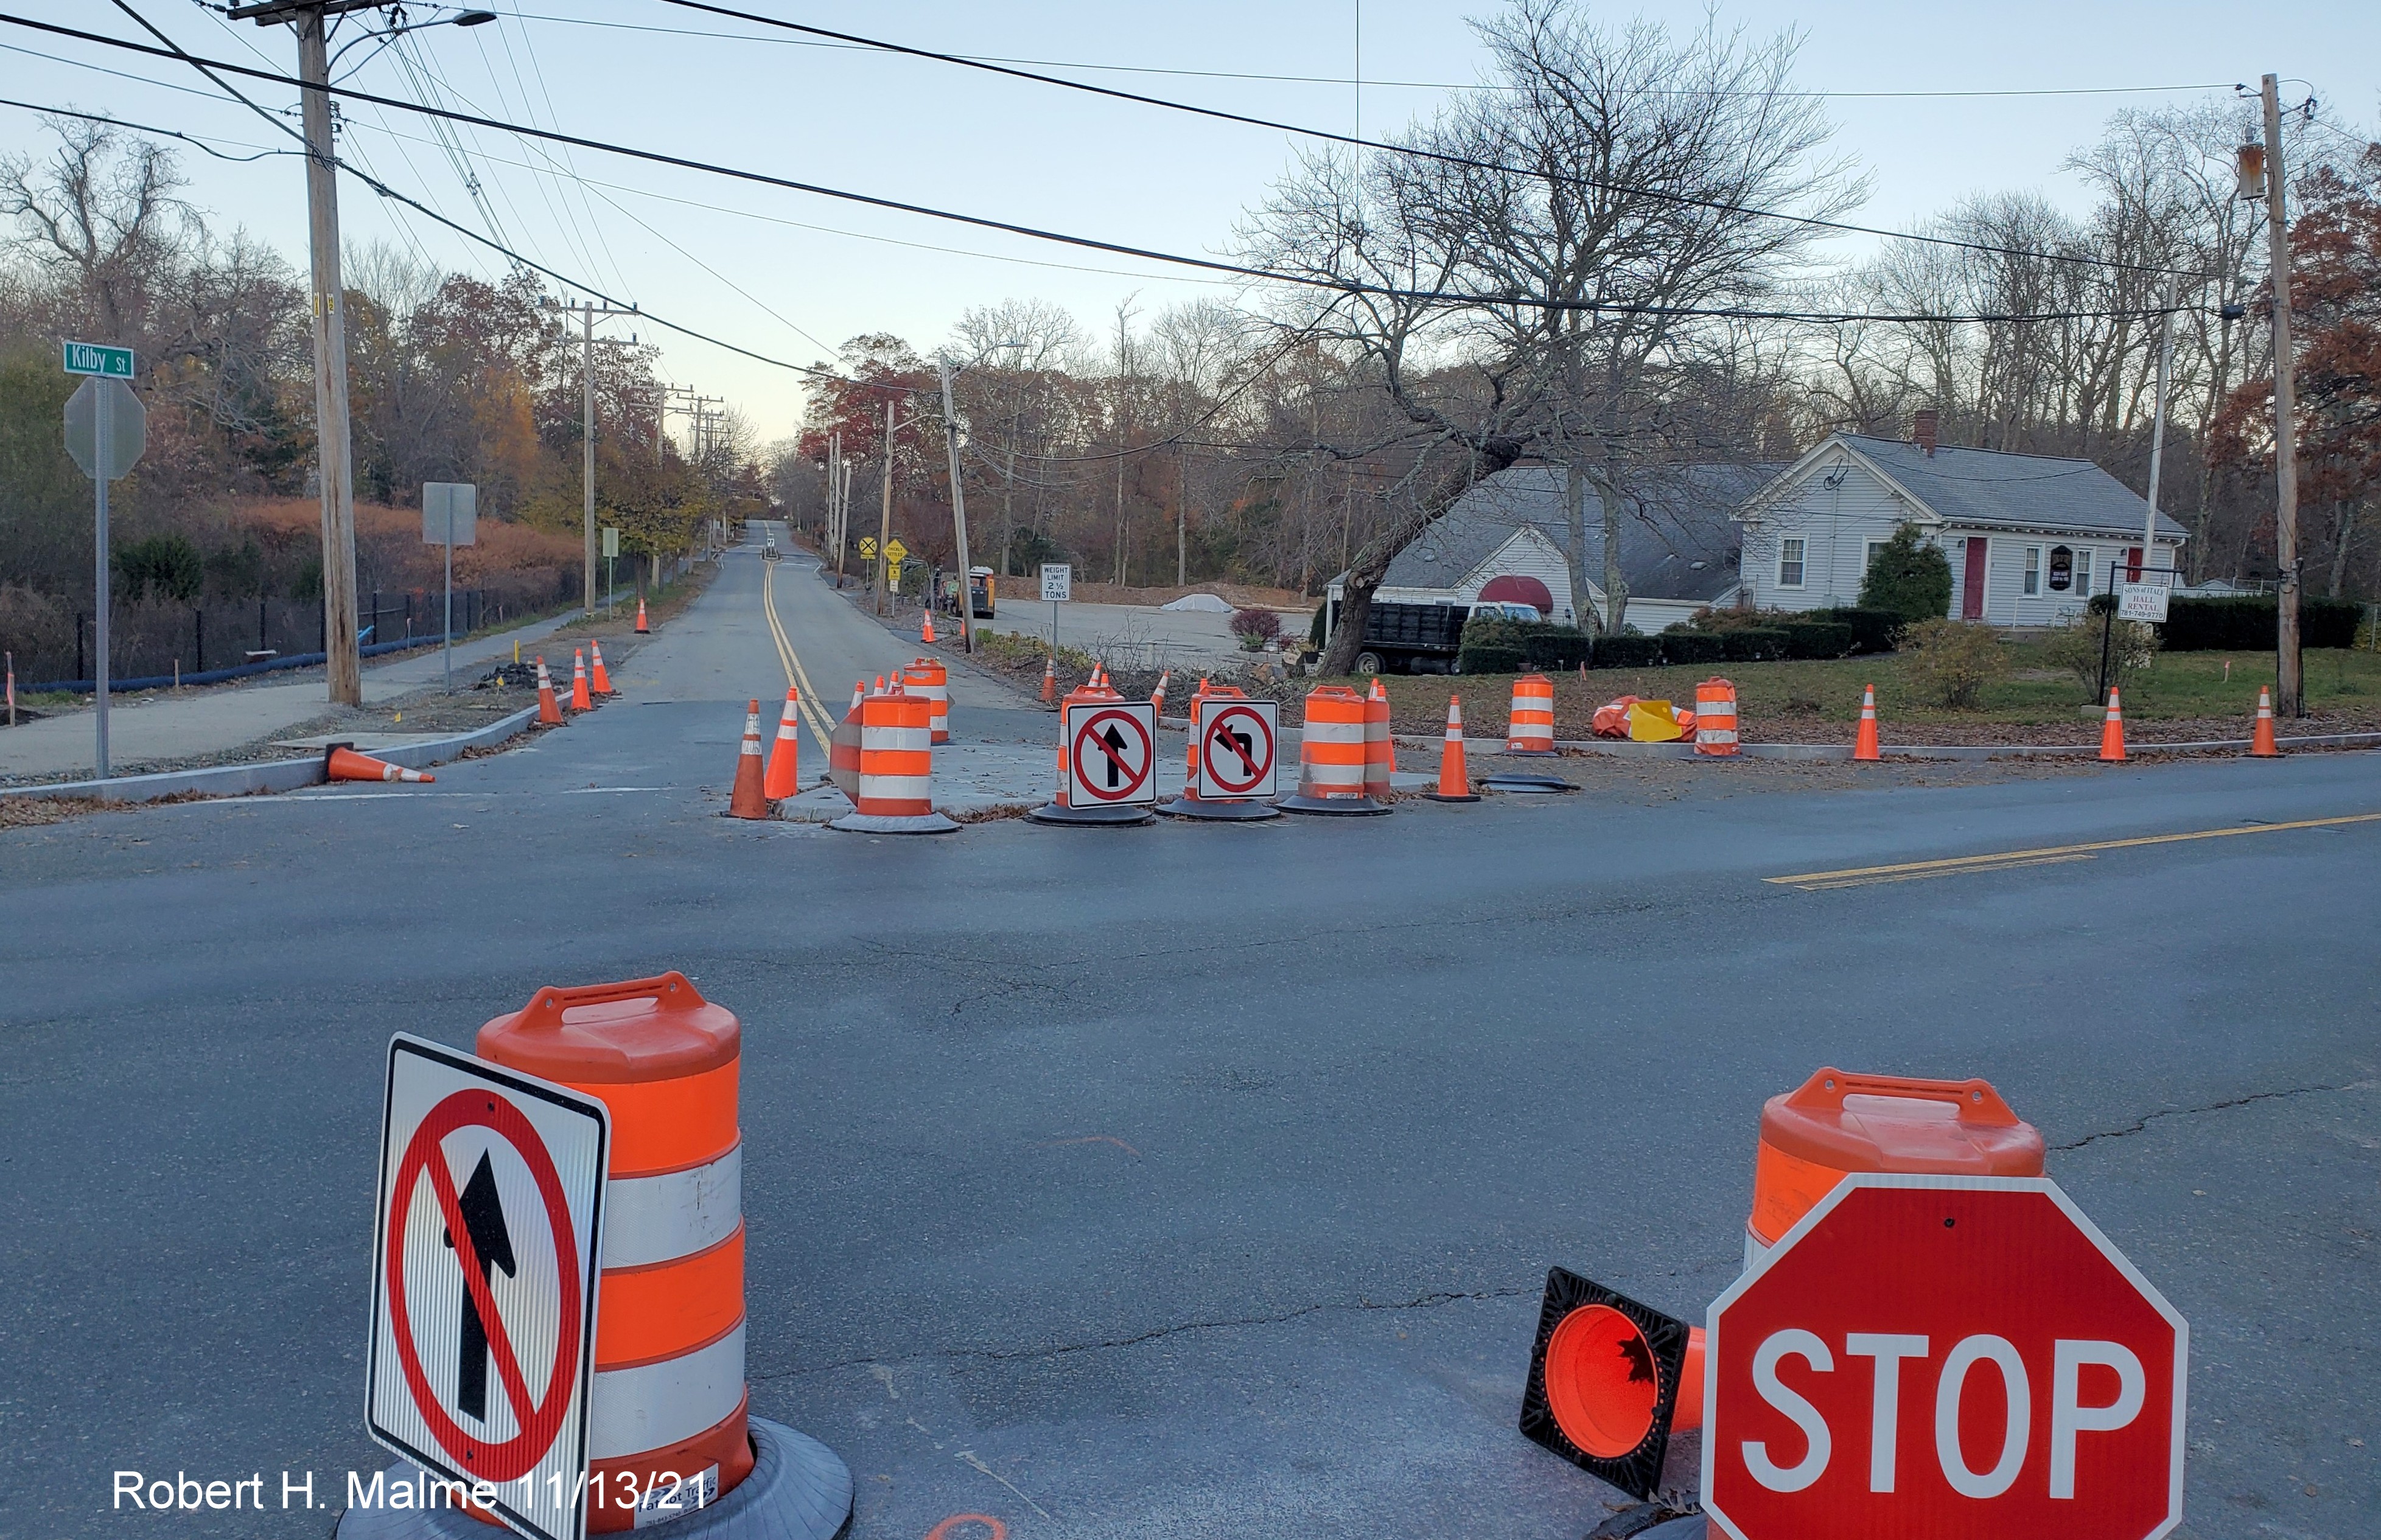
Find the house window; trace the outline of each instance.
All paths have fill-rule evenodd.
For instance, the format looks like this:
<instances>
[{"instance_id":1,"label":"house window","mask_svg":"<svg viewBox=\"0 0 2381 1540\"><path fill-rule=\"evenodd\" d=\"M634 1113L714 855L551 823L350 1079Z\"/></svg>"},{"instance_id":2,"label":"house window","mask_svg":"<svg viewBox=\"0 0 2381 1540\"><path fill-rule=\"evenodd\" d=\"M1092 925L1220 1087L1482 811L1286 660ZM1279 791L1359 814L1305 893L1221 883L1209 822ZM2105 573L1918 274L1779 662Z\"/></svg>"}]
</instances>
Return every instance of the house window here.
<instances>
[{"instance_id":1,"label":"house window","mask_svg":"<svg viewBox=\"0 0 2381 1540\"><path fill-rule=\"evenodd\" d=\"M2088 598L2092 592L2094 553L2090 548L2079 548L2073 552L2074 593L2080 598Z\"/></svg>"},{"instance_id":2,"label":"house window","mask_svg":"<svg viewBox=\"0 0 2381 1540\"><path fill-rule=\"evenodd\" d=\"M2041 591L2043 548L2036 546L2029 546L2024 549L2024 561L2021 589L2022 594L2029 597L2038 596Z\"/></svg>"},{"instance_id":3,"label":"house window","mask_svg":"<svg viewBox=\"0 0 2381 1540\"><path fill-rule=\"evenodd\" d=\"M1806 541L1801 538L1781 539L1778 566L1778 583L1781 588L1799 588L1804 586Z\"/></svg>"},{"instance_id":4,"label":"house window","mask_svg":"<svg viewBox=\"0 0 2381 1540\"><path fill-rule=\"evenodd\" d=\"M1863 576L1869 571L1873 570L1879 554L1886 547L1887 541L1872 540L1865 543L1863 564Z\"/></svg>"},{"instance_id":5,"label":"house window","mask_svg":"<svg viewBox=\"0 0 2381 1540\"><path fill-rule=\"evenodd\" d=\"M2075 553L2070 547L2061 545L2051 548L2049 554L2048 587L2054 592L2068 592L2073 586Z\"/></svg>"}]
</instances>

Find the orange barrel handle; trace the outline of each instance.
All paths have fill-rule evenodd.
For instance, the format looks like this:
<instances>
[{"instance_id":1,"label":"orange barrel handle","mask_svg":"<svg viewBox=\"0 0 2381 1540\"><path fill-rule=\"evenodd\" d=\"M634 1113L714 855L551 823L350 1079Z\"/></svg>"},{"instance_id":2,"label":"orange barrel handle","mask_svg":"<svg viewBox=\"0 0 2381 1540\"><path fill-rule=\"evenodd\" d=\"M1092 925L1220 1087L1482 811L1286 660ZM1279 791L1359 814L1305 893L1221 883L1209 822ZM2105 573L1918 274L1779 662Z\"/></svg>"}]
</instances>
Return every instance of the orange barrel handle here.
<instances>
[{"instance_id":1,"label":"orange barrel handle","mask_svg":"<svg viewBox=\"0 0 2381 1540\"><path fill-rule=\"evenodd\" d=\"M1980 1078L1956 1082L1907 1077L1856 1074L1824 1067L1785 1099L1788 1106L1806 1110L1842 1110L1845 1097L1854 1095L1905 1097L1940 1102L1957 1107L1960 1122L1986 1126L2017 1127L2022 1122L1992 1085Z\"/></svg>"}]
</instances>

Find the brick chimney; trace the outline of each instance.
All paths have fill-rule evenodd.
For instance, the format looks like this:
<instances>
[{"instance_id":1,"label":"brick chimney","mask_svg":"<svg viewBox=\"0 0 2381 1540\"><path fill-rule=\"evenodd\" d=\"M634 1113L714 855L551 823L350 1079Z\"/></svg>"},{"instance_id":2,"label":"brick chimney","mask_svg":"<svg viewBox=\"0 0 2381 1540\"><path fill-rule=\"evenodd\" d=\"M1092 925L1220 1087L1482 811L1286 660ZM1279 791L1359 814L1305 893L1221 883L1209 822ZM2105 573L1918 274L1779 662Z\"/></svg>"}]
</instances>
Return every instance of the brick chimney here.
<instances>
[{"instance_id":1,"label":"brick chimney","mask_svg":"<svg viewBox=\"0 0 2381 1540\"><path fill-rule=\"evenodd\" d=\"M1938 413L1935 408L1920 408L1913 414L1913 440L1930 458L1934 456L1937 446Z\"/></svg>"}]
</instances>

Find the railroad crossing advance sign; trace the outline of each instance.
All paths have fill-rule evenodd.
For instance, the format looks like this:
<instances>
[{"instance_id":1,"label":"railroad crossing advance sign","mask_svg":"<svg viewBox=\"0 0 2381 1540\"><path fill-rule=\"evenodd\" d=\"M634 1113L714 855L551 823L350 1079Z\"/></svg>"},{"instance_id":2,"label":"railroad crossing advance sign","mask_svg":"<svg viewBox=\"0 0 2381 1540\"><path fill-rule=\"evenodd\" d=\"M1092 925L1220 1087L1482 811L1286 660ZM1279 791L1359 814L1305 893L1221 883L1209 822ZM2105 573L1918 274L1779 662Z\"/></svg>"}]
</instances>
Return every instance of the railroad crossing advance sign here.
<instances>
[{"instance_id":1,"label":"railroad crossing advance sign","mask_svg":"<svg viewBox=\"0 0 2381 1540\"><path fill-rule=\"evenodd\" d=\"M376 1440L428 1471L474 1490L515 1532L543 1540L579 1540L585 1534L587 1437L609 1117L602 1101L402 1033L390 1041L374 1241L373 1303L368 1373L368 1429Z\"/></svg>"},{"instance_id":2,"label":"railroad crossing advance sign","mask_svg":"<svg viewBox=\"0 0 2381 1540\"><path fill-rule=\"evenodd\" d=\"M1040 565L1041 597L1043 602L1067 602L1071 600L1071 564L1045 564Z\"/></svg>"},{"instance_id":3,"label":"railroad crossing advance sign","mask_svg":"<svg viewBox=\"0 0 2381 1540\"><path fill-rule=\"evenodd\" d=\"M873 560L877 553L877 541L873 536L863 536L860 540L858 546L858 555L864 560Z\"/></svg>"},{"instance_id":4,"label":"railroad crossing advance sign","mask_svg":"<svg viewBox=\"0 0 2381 1540\"><path fill-rule=\"evenodd\" d=\"M1806 1540L1850 1535L1925 1535L1930 1540L2146 1540L2167 1534L2181 1519L2188 1328L2180 1315L2049 1180L1865 1174L1848 1177L1709 1308L1703 1489L1706 1512L1736 1540Z\"/></svg>"},{"instance_id":5,"label":"railroad crossing advance sign","mask_svg":"<svg viewBox=\"0 0 2381 1540\"><path fill-rule=\"evenodd\" d=\"M1153 806L1157 798L1154 772L1156 716L1154 706L1149 701L1097 701L1070 704L1067 709L1066 733L1073 793L1092 804L1115 806Z\"/></svg>"},{"instance_id":6,"label":"railroad crossing advance sign","mask_svg":"<svg viewBox=\"0 0 2381 1540\"><path fill-rule=\"evenodd\" d=\"M1215 798L1269 798L1276 793L1279 704L1270 699L1249 699L1203 706L1199 795Z\"/></svg>"}]
</instances>

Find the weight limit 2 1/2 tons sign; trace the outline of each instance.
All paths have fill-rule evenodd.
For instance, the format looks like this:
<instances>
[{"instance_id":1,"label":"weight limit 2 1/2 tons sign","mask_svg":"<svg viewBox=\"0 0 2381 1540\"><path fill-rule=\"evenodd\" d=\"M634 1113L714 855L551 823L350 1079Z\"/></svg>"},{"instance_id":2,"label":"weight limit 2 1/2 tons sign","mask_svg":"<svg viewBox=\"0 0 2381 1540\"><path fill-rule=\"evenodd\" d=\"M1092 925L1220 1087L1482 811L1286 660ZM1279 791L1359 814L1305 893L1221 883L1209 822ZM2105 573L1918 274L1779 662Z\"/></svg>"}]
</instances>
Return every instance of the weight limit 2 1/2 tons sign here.
<instances>
[{"instance_id":1,"label":"weight limit 2 1/2 tons sign","mask_svg":"<svg viewBox=\"0 0 2381 1540\"><path fill-rule=\"evenodd\" d=\"M378 1442L487 1501L516 1531L545 1540L577 1540L585 1534L587 1435L609 1116L602 1102L402 1033L390 1042L374 1251L373 1304L368 1378L368 1429Z\"/></svg>"}]
</instances>

